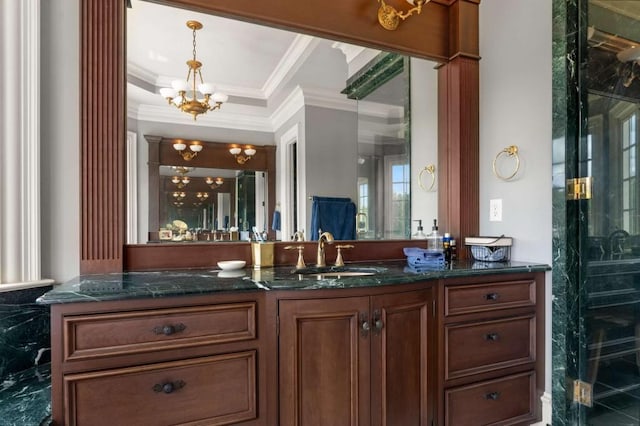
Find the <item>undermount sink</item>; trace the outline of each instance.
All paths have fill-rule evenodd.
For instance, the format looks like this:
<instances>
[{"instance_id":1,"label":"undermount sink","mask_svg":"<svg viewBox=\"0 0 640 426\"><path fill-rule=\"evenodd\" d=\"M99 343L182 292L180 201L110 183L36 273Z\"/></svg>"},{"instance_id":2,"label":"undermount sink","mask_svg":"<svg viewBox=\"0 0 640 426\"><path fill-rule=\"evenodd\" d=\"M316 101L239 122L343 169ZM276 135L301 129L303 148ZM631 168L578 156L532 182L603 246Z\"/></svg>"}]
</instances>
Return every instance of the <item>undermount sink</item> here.
<instances>
[{"instance_id":1,"label":"undermount sink","mask_svg":"<svg viewBox=\"0 0 640 426\"><path fill-rule=\"evenodd\" d=\"M295 270L291 273L319 279L328 278L357 277L358 276L370 276L381 272L381 268L365 267L309 267Z\"/></svg>"}]
</instances>

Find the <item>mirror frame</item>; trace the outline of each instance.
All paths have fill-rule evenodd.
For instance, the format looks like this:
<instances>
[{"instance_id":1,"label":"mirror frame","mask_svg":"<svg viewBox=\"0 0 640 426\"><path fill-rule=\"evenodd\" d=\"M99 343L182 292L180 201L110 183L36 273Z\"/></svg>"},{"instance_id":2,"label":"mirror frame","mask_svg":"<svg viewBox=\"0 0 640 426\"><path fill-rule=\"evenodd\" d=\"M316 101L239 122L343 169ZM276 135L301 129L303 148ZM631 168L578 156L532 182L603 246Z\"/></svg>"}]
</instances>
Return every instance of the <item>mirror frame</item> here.
<instances>
[{"instance_id":1,"label":"mirror frame","mask_svg":"<svg viewBox=\"0 0 640 426\"><path fill-rule=\"evenodd\" d=\"M328 3L321 0L309 0L303 3L296 0L265 0L258 2L247 0L163 0L156 3L255 22L437 61L442 64L438 70L438 142L439 188L438 213L442 229L447 229L462 240L466 236L477 235L479 228L479 80L478 11L480 0L433 0L426 5L421 15L405 23L396 31L385 31L376 21L378 2L351 0ZM80 0L80 170L80 274L174 267L197 267L190 256L180 254L186 247L168 247L168 253L158 253L153 247L125 245L126 219L124 159L126 136L126 0ZM397 257L398 242L379 241L376 250L368 250L368 259L376 259L388 252ZM197 244L198 258L206 258L210 266L220 254L216 244ZM163 262L168 256L178 260L170 265Z\"/></svg>"}]
</instances>

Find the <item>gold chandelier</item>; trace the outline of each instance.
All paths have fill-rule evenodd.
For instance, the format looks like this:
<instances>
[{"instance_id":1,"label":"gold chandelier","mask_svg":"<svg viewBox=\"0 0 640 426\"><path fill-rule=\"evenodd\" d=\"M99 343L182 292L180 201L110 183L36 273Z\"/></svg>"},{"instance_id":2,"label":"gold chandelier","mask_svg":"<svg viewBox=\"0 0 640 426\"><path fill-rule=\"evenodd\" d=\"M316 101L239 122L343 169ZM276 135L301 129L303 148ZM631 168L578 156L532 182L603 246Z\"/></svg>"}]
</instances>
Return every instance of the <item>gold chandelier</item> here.
<instances>
[{"instance_id":1,"label":"gold chandelier","mask_svg":"<svg viewBox=\"0 0 640 426\"><path fill-rule=\"evenodd\" d=\"M202 63L196 59L196 31L204 26L198 21L189 20L186 24L193 32L193 59L187 61L188 70L187 80L174 80L172 83L172 88L160 88L160 94L167 99L170 105L172 104L182 111L192 115L194 120L201 114L220 108L222 104L228 100L228 95L218 92L214 93L213 86L204 82L201 72ZM198 86L196 81L199 76L200 83ZM199 92L204 98L197 98Z\"/></svg>"}]
</instances>

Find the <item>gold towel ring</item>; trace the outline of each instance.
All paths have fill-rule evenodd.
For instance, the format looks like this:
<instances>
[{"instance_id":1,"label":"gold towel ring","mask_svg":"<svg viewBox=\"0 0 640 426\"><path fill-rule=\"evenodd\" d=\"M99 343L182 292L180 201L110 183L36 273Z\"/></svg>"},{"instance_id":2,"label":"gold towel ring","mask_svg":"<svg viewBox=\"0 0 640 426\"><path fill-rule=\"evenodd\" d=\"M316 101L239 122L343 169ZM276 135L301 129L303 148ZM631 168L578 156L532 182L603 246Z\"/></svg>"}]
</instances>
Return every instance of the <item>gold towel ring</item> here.
<instances>
[{"instance_id":1,"label":"gold towel ring","mask_svg":"<svg viewBox=\"0 0 640 426\"><path fill-rule=\"evenodd\" d=\"M424 167L419 174L418 179L419 186L425 191L428 192L432 192L435 184L436 179L435 172L436 168L434 164L430 164L430 165ZM429 187L427 188L423 185L422 180L423 175L426 171L427 172L431 175L431 183Z\"/></svg>"},{"instance_id":2,"label":"gold towel ring","mask_svg":"<svg viewBox=\"0 0 640 426\"><path fill-rule=\"evenodd\" d=\"M507 181L511 180L514 176L518 173L520 165L520 159L518 155L518 148L516 145L512 145L505 148L497 154L493 161L493 172L495 176L502 180ZM515 169L512 174L506 176L502 176L498 171L496 166L496 162L501 155L505 154L509 157L515 157L516 161L516 165Z\"/></svg>"}]
</instances>

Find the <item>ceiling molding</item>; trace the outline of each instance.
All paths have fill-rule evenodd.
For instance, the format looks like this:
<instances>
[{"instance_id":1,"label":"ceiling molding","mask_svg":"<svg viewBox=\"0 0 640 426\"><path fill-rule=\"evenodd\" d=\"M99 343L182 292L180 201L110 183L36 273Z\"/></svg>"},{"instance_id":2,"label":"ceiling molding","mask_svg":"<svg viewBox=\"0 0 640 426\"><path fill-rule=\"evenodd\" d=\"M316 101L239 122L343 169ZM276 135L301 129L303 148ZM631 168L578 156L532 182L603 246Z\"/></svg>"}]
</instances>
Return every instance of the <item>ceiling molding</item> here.
<instances>
[{"instance_id":1,"label":"ceiling molding","mask_svg":"<svg viewBox=\"0 0 640 426\"><path fill-rule=\"evenodd\" d=\"M296 86L274 111L271 115L270 118L274 131L276 131L293 115L301 108L304 106L304 95L301 86Z\"/></svg>"},{"instance_id":2,"label":"ceiling molding","mask_svg":"<svg viewBox=\"0 0 640 426\"><path fill-rule=\"evenodd\" d=\"M232 112L227 112L219 110L200 116L194 121L191 116L168 106L140 105L137 109L132 117L140 121L160 122L170 124L178 124L231 129L261 132L274 132L269 117L252 114L248 114L236 111Z\"/></svg>"},{"instance_id":3,"label":"ceiling molding","mask_svg":"<svg viewBox=\"0 0 640 426\"><path fill-rule=\"evenodd\" d=\"M127 60L127 75L143 81L148 84L153 86L157 86L159 77L158 75L135 63Z\"/></svg>"},{"instance_id":4,"label":"ceiling molding","mask_svg":"<svg viewBox=\"0 0 640 426\"><path fill-rule=\"evenodd\" d=\"M304 62L319 43L319 39L306 35L298 34L293 41L273 71L265 82L262 88L262 93L264 97L268 99L282 83L288 79L288 77L295 73Z\"/></svg>"},{"instance_id":5,"label":"ceiling molding","mask_svg":"<svg viewBox=\"0 0 640 426\"><path fill-rule=\"evenodd\" d=\"M349 63L355 59L359 54L363 52L366 48L362 46L355 45L343 42L334 42L331 47L338 49L342 51L346 58L347 63Z\"/></svg>"}]
</instances>

